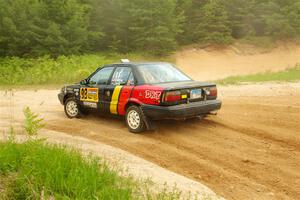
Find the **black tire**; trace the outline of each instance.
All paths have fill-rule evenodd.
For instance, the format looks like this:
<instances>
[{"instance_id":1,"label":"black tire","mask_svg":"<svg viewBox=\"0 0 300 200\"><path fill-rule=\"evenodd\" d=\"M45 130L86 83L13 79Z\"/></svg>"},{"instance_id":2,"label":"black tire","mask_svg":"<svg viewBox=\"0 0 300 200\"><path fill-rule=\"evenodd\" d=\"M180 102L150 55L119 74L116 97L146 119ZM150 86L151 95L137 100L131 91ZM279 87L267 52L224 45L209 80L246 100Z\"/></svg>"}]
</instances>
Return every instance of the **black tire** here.
<instances>
[{"instance_id":1,"label":"black tire","mask_svg":"<svg viewBox=\"0 0 300 200\"><path fill-rule=\"evenodd\" d=\"M128 130L133 133L140 133L146 130L146 124L145 120L147 120L144 116L140 107L135 105L131 105L126 111L125 120Z\"/></svg>"},{"instance_id":2,"label":"black tire","mask_svg":"<svg viewBox=\"0 0 300 200\"><path fill-rule=\"evenodd\" d=\"M78 118L82 116L82 114L80 106L77 102L74 97L71 97L67 99L64 104L64 109L65 113L68 118ZM73 108L70 108L71 107ZM72 109L74 110L71 110Z\"/></svg>"}]
</instances>

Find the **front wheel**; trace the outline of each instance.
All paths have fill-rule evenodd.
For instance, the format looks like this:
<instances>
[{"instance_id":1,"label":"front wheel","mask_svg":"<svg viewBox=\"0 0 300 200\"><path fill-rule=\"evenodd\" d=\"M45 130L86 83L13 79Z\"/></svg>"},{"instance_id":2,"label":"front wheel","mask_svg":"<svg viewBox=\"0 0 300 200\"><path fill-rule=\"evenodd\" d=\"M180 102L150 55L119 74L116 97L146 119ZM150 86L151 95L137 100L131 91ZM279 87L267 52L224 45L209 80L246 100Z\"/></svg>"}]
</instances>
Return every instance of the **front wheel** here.
<instances>
[{"instance_id":1,"label":"front wheel","mask_svg":"<svg viewBox=\"0 0 300 200\"><path fill-rule=\"evenodd\" d=\"M145 120L143 116L142 109L141 111L140 107L134 105L132 106L131 106L127 109L125 117L126 124L130 132L135 133L139 133L143 132L146 128Z\"/></svg>"},{"instance_id":2,"label":"front wheel","mask_svg":"<svg viewBox=\"0 0 300 200\"><path fill-rule=\"evenodd\" d=\"M66 114L68 118L76 118L80 117L81 114L79 105L78 104L75 99L76 98L68 98L65 102L64 106L65 114Z\"/></svg>"}]
</instances>

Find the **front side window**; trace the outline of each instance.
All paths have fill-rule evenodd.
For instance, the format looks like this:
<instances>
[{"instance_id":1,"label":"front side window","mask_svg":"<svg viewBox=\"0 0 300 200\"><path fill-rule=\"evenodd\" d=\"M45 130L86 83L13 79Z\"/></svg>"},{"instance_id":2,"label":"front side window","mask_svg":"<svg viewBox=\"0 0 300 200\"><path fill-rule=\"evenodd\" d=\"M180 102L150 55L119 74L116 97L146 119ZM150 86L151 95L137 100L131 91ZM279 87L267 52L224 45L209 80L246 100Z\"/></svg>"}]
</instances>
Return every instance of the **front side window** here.
<instances>
[{"instance_id":1,"label":"front side window","mask_svg":"<svg viewBox=\"0 0 300 200\"><path fill-rule=\"evenodd\" d=\"M111 85L127 85L130 77L131 72L131 68L127 67L117 67L112 77L111 81Z\"/></svg>"},{"instance_id":2,"label":"front side window","mask_svg":"<svg viewBox=\"0 0 300 200\"><path fill-rule=\"evenodd\" d=\"M151 84L156 83L176 82L179 81L187 81L191 80L189 77L180 71L172 65L168 63L162 63L154 64L156 63L152 64L143 64L138 66L137 68L143 82Z\"/></svg>"},{"instance_id":3,"label":"front side window","mask_svg":"<svg viewBox=\"0 0 300 200\"><path fill-rule=\"evenodd\" d=\"M131 72L128 79L127 84L127 85L131 85L131 86L135 84L135 81L133 73Z\"/></svg>"},{"instance_id":4,"label":"front side window","mask_svg":"<svg viewBox=\"0 0 300 200\"><path fill-rule=\"evenodd\" d=\"M89 80L89 84L94 85L103 85L107 84L112 72L114 68L115 67L106 67L102 69L101 69L92 76Z\"/></svg>"}]
</instances>

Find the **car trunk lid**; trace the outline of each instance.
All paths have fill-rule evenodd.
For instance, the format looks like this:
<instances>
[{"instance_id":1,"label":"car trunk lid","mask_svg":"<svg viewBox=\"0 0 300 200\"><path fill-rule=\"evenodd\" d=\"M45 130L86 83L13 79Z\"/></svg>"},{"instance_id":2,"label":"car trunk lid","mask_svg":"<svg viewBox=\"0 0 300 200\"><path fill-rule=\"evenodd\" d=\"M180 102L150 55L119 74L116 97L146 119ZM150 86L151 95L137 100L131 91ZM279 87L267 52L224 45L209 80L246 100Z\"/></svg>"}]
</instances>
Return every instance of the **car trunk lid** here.
<instances>
[{"instance_id":1,"label":"car trunk lid","mask_svg":"<svg viewBox=\"0 0 300 200\"><path fill-rule=\"evenodd\" d=\"M165 83L151 84L153 85L163 87L166 91L169 90L178 90L185 89L198 88L203 87L216 86L216 84L212 83L205 82L193 81L181 81L179 82L171 82Z\"/></svg>"},{"instance_id":2,"label":"car trunk lid","mask_svg":"<svg viewBox=\"0 0 300 200\"><path fill-rule=\"evenodd\" d=\"M174 105L199 101L213 100L217 98L217 93L216 84L212 83L193 81L181 81L183 82L178 82L166 83L154 84L157 86L163 87L164 91L161 100L161 105Z\"/></svg>"}]
</instances>

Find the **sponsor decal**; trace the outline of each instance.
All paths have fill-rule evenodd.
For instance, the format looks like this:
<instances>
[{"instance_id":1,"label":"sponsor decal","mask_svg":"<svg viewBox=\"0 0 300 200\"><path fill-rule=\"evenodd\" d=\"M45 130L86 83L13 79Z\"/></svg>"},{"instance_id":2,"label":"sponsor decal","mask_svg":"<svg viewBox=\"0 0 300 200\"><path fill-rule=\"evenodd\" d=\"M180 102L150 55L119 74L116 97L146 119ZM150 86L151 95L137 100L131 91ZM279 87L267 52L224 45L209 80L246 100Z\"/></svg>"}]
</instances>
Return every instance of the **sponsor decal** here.
<instances>
[{"instance_id":1,"label":"sponsor decal","mask_svg":"<svg viewBox=\"0 0 300 200\"><path fill-rule=\"evenodd\" d=\"M98 88L80 88L80 100L83 101L93 102L97 102L99 101L98 96Z\"/></svg>"},{"instance_id":2,"label":"sponsor decal","mask_svg":"<svg viewBox=\"0 0 300 200\"><path fill-rule=\"evenodd\" d=\"M148 99L160 99L161 93L161 91L146 90L145 91L145 98Z\"/></svg>"},{"instance_id":3,"label":"sponsor decal","mask_svg":"<svg viewBox=\"0 0 300 200\"><path fill-rule=\"evenodd\" d=\"M97 103L91 102L83 102L83 105L87 107L93 108L97 108Z\"/></svg>"}]
</instances>

